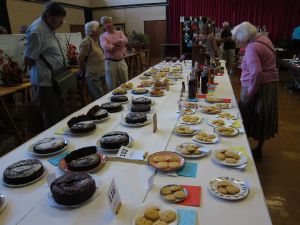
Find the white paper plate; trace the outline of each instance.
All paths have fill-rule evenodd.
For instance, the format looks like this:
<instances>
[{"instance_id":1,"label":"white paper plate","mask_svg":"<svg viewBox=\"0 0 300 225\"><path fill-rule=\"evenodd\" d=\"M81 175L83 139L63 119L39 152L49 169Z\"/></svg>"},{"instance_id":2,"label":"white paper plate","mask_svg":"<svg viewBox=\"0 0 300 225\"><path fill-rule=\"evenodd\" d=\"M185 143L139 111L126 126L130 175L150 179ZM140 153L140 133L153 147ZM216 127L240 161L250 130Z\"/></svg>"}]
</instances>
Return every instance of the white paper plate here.
<instances>
[{"instance_id":1,"label":"white paper plate","mask_svg":"<svg viewBox=\"0 0 300 225\"><path fill-rule=\"evenodd\" d=\"M224 121L224 125L221 126L227 127L231 126L233 122L234 121L230 120L219 118L219 119ZM215 128L216 127L220 127L212 123L213 120L215 120L217 119L212 119L212 120L208 120L207 123L209 125Z\"/></svg>"},{"instance_id":2,"label":"white paper plate","mask_svg":"<svg viewBox=\"0 0 300 225\"><path fill-rule=\"evenodd\" d=\"M217 136L213 139L212 140L211 142L203 141L197 139L196 136L198 135L193 136L192 140L199 143L208 144L213 144L218 142L219 138L217 134L211 132L203 131L204 132L208 134L213 134Z\"/></svg>"},{"instance_id":3,"label":"white paper plate","mask_svg":"<svg viewBox=\"0 0 300 225\"><path fill-rule=\"evenodd\" d=\"M130 124L132 123L127 123L125 118L126 116L126 114L124 118L124 113L121 117L121 119L120 123L123 125L131 127L139 127L144 126L152 122L152 116L148 114L146 114L147 118L147 120L145 122L141 123L136 123L132 124L134 123Z\"/></svg>"},{"instance_id":4,"label":"white paper plate","mask_svg":"<svg viewBox=\"0 0 300 225\"><path fill-rule=\"evenodd\" d=\"M65 146L61 149L57 151L49 153L44 154L36 153L33 149L34 146L39 142L43 140L43 139L35 143L30 145L28 149L29 153L36 156L49 156L53 155L58 154L64 151L68 148L69 141L65 138L61 138L64 139Z\"/></svg>"},{"instance_id":5,"label":"white paper plate","mask_svg":"<svg viewBox=\"0 0 300 225\"><path fill-rule=\"evenodd\" d=\"M212 158L216 163L227 166L234 167L242 165L247 163L247 161L248 161L246 156L241 152L236 151L232 150L229 150L234 152L237 153L240 157L241 158L237 161L238 162L234 164L230 163L227 163L224 159L223 161L218 159L215 155L215 153L221 151L219 150L214 150L212 154Z\"/></svg>"},{"instance_id":6,"label":"white paper plate","mask_svg":"<svg viewBox=\"0 0 300 225\"><path fill-rule=\"evenodd\" d=\"M0 193L0 212L3 211L7 204L7 196L4 194Z\"/></svg>"},{"instance_id":7,"label":"white paper plate","mask_svg":"<svg viewBox=\"0 0 300 225\"><path fill-rule=\"evenodd\" d=\"M239 200L245 198L248 194L249 193L249 189L247 185L243 182L239 180L233 178L227 177L219 177L215 179L210 181L209 184L209 191L214 195L220 198L227 200L232 200L230 201ZM217 183L222 181L228 181L238 188L240 188L240 192L237 194L233 195L229 195L220 193L217 189Z\"/></svg>"},{"instance_id":8,"label":"white paper plate","mask_svg":"<svg viewBox=\"0 0 300 225\"><path fill-rule=\"evenodd\" d=\"M194 125L201 123L202 119L199 115L198 117L197 115L198 119L196 122L186 122L182 120L182 117L180 117L179 121L181 124ZM192 117L194 117L193 115Z\"/></svg>"},{"instance_id":9,"label":"white paper plate","mask_svg":"<svg viewBox=\"0 0 300 225\"><path fill-rule=\"evenodd\" d=\"M34 183L40 180L46 176L47 172L47 170L45 166L43 164L44 170L44 171L42 175L34 180L31 181L26 183L20 184L9 184L5 183L3 177L2 178L2 183L4 186L16 188L14 187L21 187L29 185Z\"/></svg>"},{"instance_id":10,"label":"white paper plate","mask_svg":"<svg viewBox=\"0 0 300 225\"><path fill-rule=\"evenodd\" d=\"M176 214L176 218L173 222L168 224L169 225L177 225L178 223L178 218L177 211L176 209L171 207L167 205L158 204L150 203L144 203L138 207L138 210L135 216L133 217L131 225L135 225L135 221L138 217L143 216L147 208L152 207L157 207L161 210L159 211L169 210L173 210Z\"/></svg>"},{"instance_id":11,"label":"white paper plate","mask_svg":"<svg viewBox=\"0 0 300 225\"><path fill-rule=\"evenodd\" d=\"M190 159L200 158L206 156L210 153L211 149L206 147L204 147L199 144L192 142L186 142L181 144L177 146L176 147L176 152L186 158L192 158ZM183 147L184 146L189 144L191 144L199 146L200 147L199 151L200 149L201 154L198 155L194 154L187 155L182 153L181 150Z\"/></svg>"},{"instance_id":12,"label":"white paper plate","mask_svg":"<svg viewBox=\"0 0 300 225\"><path fill-rule=\"evenodd\" d=\"M102 148L100 142L100 138L98 141L97 139L96 145L101 151L108 152L115 152L119 151L120 148L112 149L108 149ZM131 147L133 144L133 139L129 134L129 142L127 146L125 147Z\"/></svg>"},{"instance_id":13,"label":"white paper plate","mask_svg":"<svg viewBox=\"0 0 300 225\"><path fill-rule=\"evenodd\" d=\"M56 202L53 198L51 192L48 192L48 204L53 207L63 209L68 209L77 208L82 206L92 201L98 197L104 189L104 186L101 181L93 176L92 176L95 181L96 185L96 190L92 197L85 201L79 204L75 205L63 205Z\"/></svg>"},{"instance_id":14,"label":"white paper plate","mask_svg":"<svg viewBox=\"0 0 300 225\"><path fill-rule=\"evenodd\" d=\"M214 131L221 136L228 137L233 137L238 135L239 134L239 130L237 128L233 127L230 128L234 129L234 132L232 134L228 135L222 133L218 131L219 130L217 129L221 127L216 127L215 126Z\"/></svg>"}]
</instances>

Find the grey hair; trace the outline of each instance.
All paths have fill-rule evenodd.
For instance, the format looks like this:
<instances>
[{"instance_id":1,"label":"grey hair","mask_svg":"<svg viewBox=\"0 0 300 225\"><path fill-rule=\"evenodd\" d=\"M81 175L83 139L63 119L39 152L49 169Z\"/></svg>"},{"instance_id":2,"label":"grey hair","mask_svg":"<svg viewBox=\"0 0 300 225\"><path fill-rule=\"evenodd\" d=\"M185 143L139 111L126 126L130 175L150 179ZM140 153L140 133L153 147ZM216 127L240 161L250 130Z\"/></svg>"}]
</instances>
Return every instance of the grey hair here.
<instances>
[{"instance_id":1,"label":"grey hair","mask_svg":"<svg viewBox=\"0 0 300 225\"><path fill-rule=\"evenodd\" d=\"M222 26L224 27L227 26L225 27L229 26L229 22L225 21L226 22L223 22Z\"/></svg>"},{"instance_id":2,"label":"grey hair","mask_svg":"<svg viewBox=\"0 0 300 225\"><path fill-rule=\"evenodd\" d=\"M94 31L98 30L96 29L99 28L99 23L96 21L91 21L85 24L85 34L87 35L91 35L93 31Z\"/></svg>"},{"instance_id":3,"label":"grey hair","mask_svg":"<svg viewBox=\"0 0 300 225\"><path fill-rule=\"evenodd\" d=\"M104 24L104 23L108 22L112 22L112 17L106 16L102 16L100 20L100 22L103 26Z\"/></svg>"},{"instance_id":4,"label":"grey hair","mask_svg":"<svg viewBox=\"0 0 300 225\"><path fill-rule=\"evenodd\" d=\"M241 42L248 42L252 40L257 35L257 31L256 27L249 22L242 22L242 23L234 27L232 31L232 36L233 40Z\"/></svg>"}]
</instances>

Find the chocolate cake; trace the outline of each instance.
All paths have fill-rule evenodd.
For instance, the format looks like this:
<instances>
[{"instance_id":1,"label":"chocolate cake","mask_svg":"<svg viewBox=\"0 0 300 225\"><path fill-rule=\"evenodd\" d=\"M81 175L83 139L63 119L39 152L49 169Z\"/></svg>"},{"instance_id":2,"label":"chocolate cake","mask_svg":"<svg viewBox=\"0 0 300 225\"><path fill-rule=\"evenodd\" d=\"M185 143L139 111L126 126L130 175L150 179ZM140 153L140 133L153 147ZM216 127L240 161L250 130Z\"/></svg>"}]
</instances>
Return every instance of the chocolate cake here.
<instances>
[{"instance_id":1,"label":"chocolate cake","mask_svg":"<svg viewBox=\"0 0 300 225\"><path fill-rule=\"evenodd\" d=\"M88 173L78 172L74 173L72 172L55 179L51 184L50 187L53 199L58 203L62 205L77 205L86 201L92 197L96 190L96 185L94 180Z\"/></svg>"},{"instance_id":2,"label":"chocolate cake","mask_svg":"<svg viewBox=\"0 0 300 225\"><path fill-rule=\"evenodd\" d=\"M144 104L151 105L152 102L151 99L144 97L136 97L138 98L133 98L132 100L132 104L135 105L140 104Z\"/></svg>"},{"instance_id":3,"label":"chocolate cake","mask_svg":"<svg viewBox=\"0 0 300 225\"><path fill-rule=\"evenodd\" d=\"M151 108L150 105L144 104L137 104L135 105L131 105L131 112L150 112Z\"/></svg>"},{"instance_id":4,"label":"chocolate cake","mask_svg":"<svg viewBox=\"0 0 300 225\"><path fill-rule=\"evenodd\" d=\"M40 154L44 154L53 153L58 151L64 148L67 144L64 138L60 137L51 137L49 138L45 138L39 141L33 145L33 151L36 153Z\"/></svg>"},{"instance_id":5,"label":"chocolate cake","mask_svg":"<svg viewBox=\"0 0 300 225\"><path fill-rule=\"evenodd\" d=\"M109 132L102 136L100 140L100 144L102 148L107 149L117 149L121 147L122 145L124 146L128 145L129 141L129 135L125 132L117 131L113 131L115 132Z\"/></svg>"},{"instance_id":6,"label":"chocolate cake","mask_svg":"<svg viewBox=\"0 0 300 225\"><path fill-rule=\"evenodd\" d=\"M32 181L38 178L43 174L44 170L44 168L42 164L39 160L33 159L28 159L26 160L22 160L11 165L7 167L3 173L3 178L5 183L13 185L18 185L27 183Z\"/></svg>"},{"instance_id":7,"label":"chocolate cake","mask_svg":"<svg viewBox=\"0 0 300 225\"><path fill-rule=\"evenodd\" d=\"M81 116L72 117L67 123L68 127L70 128L75 124L86 121L91 121L94 119L89 115L79 115Z\"/></svg>"},{"instance_id":8,"label":"chocolate cake","mask_svg":"<svg viewBox=\"0 0 300 225\"><path fill-rule=\"evenodd\" d=\"M85 122L81 122L77 123L70 127L70 131L75 134L78 133L86 133L92 131L96 129L96 124L94 122L90 121L83 121Z\"/></svg>"},{"instance_id":9,"label":"chocolate cake","mask_svg":"<svg viewBox=\"0 0 300 225\"><path fill-rule=\"evenodd\" d=\"M103 109L100 109L102 108L98 105L93 106L88 112L87 115L91 117L94 120L99 120L105 118L109 116L107 110Z\"/></svg>"},{"instance_id":10,"label":"chocolate cake","mask_svg":"<svg viewBox=\"0 0 300 225\"><path fill-rule=\"evenodd\" d=\"M64 157L65 161L66 162L69 169L73 171L85 171L90 170L96 167L100 164L101 160L100 156L97 153L97 148L94 146L90 146L88 147L84 147L74 151L73 151Z\"/></svg>"},{"instance_id":11,"label":"chocolate cake","mask_svg":"<svg viewBox=\"0 0 300 225\"><path fill-rule=\"evenodd\" d=\"M131 124L143 123L147 121L147 115L145 113L133 112L128 114L127 114L125 118L126 123Z\"/></svg>"},{"instance_id":12,"label":"chocolate cake","mask_svg":"<svg viewBox=\"0 0 300 225\"><path fill-rule=\"evenodd\" d=\"M111 96L111 102L117 102L121 103L126 102L128 101L128 97L124 95L117 95L115 96Z\"/></svg>"},{"instance_id":13,"label":"chocolate cake","mask_svg":"<svg viewBox=\"0 0 300 225\"><path fill-rule=\"evenodd\" d=\"M111 113L118 112L122 110L123 108L123 107L120 103L114 102L106 102L108 103L103 103L101 106L101 108L106 110Z\"/></svg>"}]
</instances>

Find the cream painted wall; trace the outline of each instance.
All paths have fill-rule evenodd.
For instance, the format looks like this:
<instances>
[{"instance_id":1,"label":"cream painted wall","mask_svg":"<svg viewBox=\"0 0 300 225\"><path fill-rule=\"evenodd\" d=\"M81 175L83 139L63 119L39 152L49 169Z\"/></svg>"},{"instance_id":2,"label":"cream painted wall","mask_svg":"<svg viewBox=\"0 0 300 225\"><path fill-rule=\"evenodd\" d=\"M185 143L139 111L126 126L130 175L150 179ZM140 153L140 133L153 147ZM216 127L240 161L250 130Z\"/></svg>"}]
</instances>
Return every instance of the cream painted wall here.
<instances>
[{"instance_id":1,"label":"cream painted wall","mask_svg":"<svg viewBox=\"0 0 300 225\"><path fill-rule=\"evenodd\" d=\"M168 1L164 0L125 0L127 1L121 0L91 0L91 6L93 7L97 7L114 6L122 5L139 4L157 3L165 3Z\"/></svg>"},{"instance_id":2,"label":"cream painted wall","mask_svg":"<svg viewBox=\"0 0 300 225\"><path fill-rule=\"evenodd\" d=\"M147 7L131 8L123 9L101 10L94 10L93 13L93 19L98 21L100 17L105 15L114 17L113 18L113 23L125 23L125 27L126 31L127 34L134 30L138 32L144 32L144 21L159 20L166 20L166 7L164 6L156 6L152 7Z\"/></svg>"},{"instance_id":3,"label":"cream painted wall","mask_svg":"<svg viewBox=\"0 0 300 225\"><path fill-rule=\"evenodd\" d=\"M76 5L87 7L91 7L91 0L55 0L62 3L64 3Z\"/></svg>"},{"instance_id":4,"label":"cream painted wall","mask_svg":"<svg viewBox=\"0 0 300 225\"><path fill-rule=\"evenodd\" d=\"M27 2L19 0L8 0L7 2L8 14L9 16L12 33L19 33L19 29L20 25L29 25L37 18L41 15L43 10L44 4L29 2ZM70 24L85 24L84 12L82 9L66 8L67 14L66 19L66 23L56 32L66 32L66 33L70 32Z\"/></svg>"}]
</instances>

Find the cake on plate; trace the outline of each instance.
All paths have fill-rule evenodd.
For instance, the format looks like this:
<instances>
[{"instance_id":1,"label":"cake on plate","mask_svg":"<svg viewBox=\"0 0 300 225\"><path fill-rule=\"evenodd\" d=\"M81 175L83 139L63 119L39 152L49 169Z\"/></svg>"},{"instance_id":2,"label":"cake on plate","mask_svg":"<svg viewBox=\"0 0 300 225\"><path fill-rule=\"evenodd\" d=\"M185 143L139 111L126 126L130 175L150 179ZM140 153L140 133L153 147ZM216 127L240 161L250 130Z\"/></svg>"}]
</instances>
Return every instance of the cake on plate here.
<instances>
[{"instance_id":1,"label":"cake on plate","mask_svg":"<svg viewBox=\"0 0 300 225\"><path fill-rule=\"evenodd\" d=\"M22 160L11 165L7 167L3 173L3 179L6 184L15 185L19 185L28 183L35 180L41 176L44 172L44 168L42 163L39 160L35 159L28 159L26 160Z\"/></svg>"},{"instance_id":2,"label":"cake on plate","mask_svg":"<svg viewBox=\"0 0 300 225\"><path fill-rule=\"evenodd\" d=\"M89 174L81 172L72 172L57 178L51 183L50 188L52 195L53 199L59 204L64 205L77 205L82 203L86 201L92 197L96 190L96 186L95 181Z\"/></svg>"},{"instance_id":3,"label":"cake on plate","mask_svg":"<svg viewBox=\"0 0 300 225\"><path fill-rule=\"evenodd\" d=\"M35 153L42 154L46 154L53 153L59 151L64 148L67 144L64 138L62 137L48 137L50 138L45 138L37 142L33 145L33 150Z\"/></svg>"},{"instance_id":4,"label":"cake on plate","mask_svg":"<svg viewBox=\"0 0 300 225\"><path fill-rule=\"evenodd\" d=\"M114 96L111 96L111 101L113 102L117 102L121 103L126 102L128 101L128 97L124 95L118 95Z\"/></svg>"},{"instance_id":5,"label":"cake on plate","mask_svg":"<svg viewBox=\"0 0 300 225\"><path fill-rule=\"evenodd\" d=\"M132 100L132 104L134 105L141 104L145 104L150 105L152 103L151 99L144 97L136 97L138 98L133 98Z\"/></svg>"},{"instance_id":6,"label":"cake on plate","mask_svg":"<svg viewBox=\"0 0 300 225\"><path fill-rule=\"evenodd\" d=\"M106 102L108 103L103 103L101 106L101 108L106 110L111 113L118 112L122 110L123 108L123 107L120 103L114 102Z\"/></svg>"},{"instance_id":7,"label":"cake on plate","mask_svg":"<svg viewBox=\"0 0 300 225\"><path fill-rule=\"evenodd\" d=\"M146 104L137 104L135 105L131 105L131 112L149 112L151 109L150 105Z\"/></svg>"},{"instance_id":8,"label":"cake on plate","mask_svg":"<svg viewBox=\"0 0 300 225\"><path fill-rule=\"evenodd\" d=\"M96 129L96 124L92 121L85 121L77 123L76 123L70 127L71 134L72 133L77 134L82 133L86 133L92 131Z\"/></svg>"},{"instance_id":9,"label":"cake on plate","mask_svg":"<svg viewBox=\"0 0 300 225\"><path fill-rule=\"evenodd\" d=\"M147 115L144 113L134 112L130 112L132 113L127 114L125 118L126 123L131 124L143 123L147 121Z\"/></svg>"},{"instance_id":10,"label":"cake on plate","mask_svg":"<svg viewBox=\"0 0 300 225\"><path fill-rule=\"evenodd\" d=\"M103 135L100 140L100 144L102 148L107 149L117 149L121 147L123 144L123 146L127 146L129 143L129 136L126 132L118 131L112 131L114 132L109 132Z\"/></svg>"}]
</instances>

